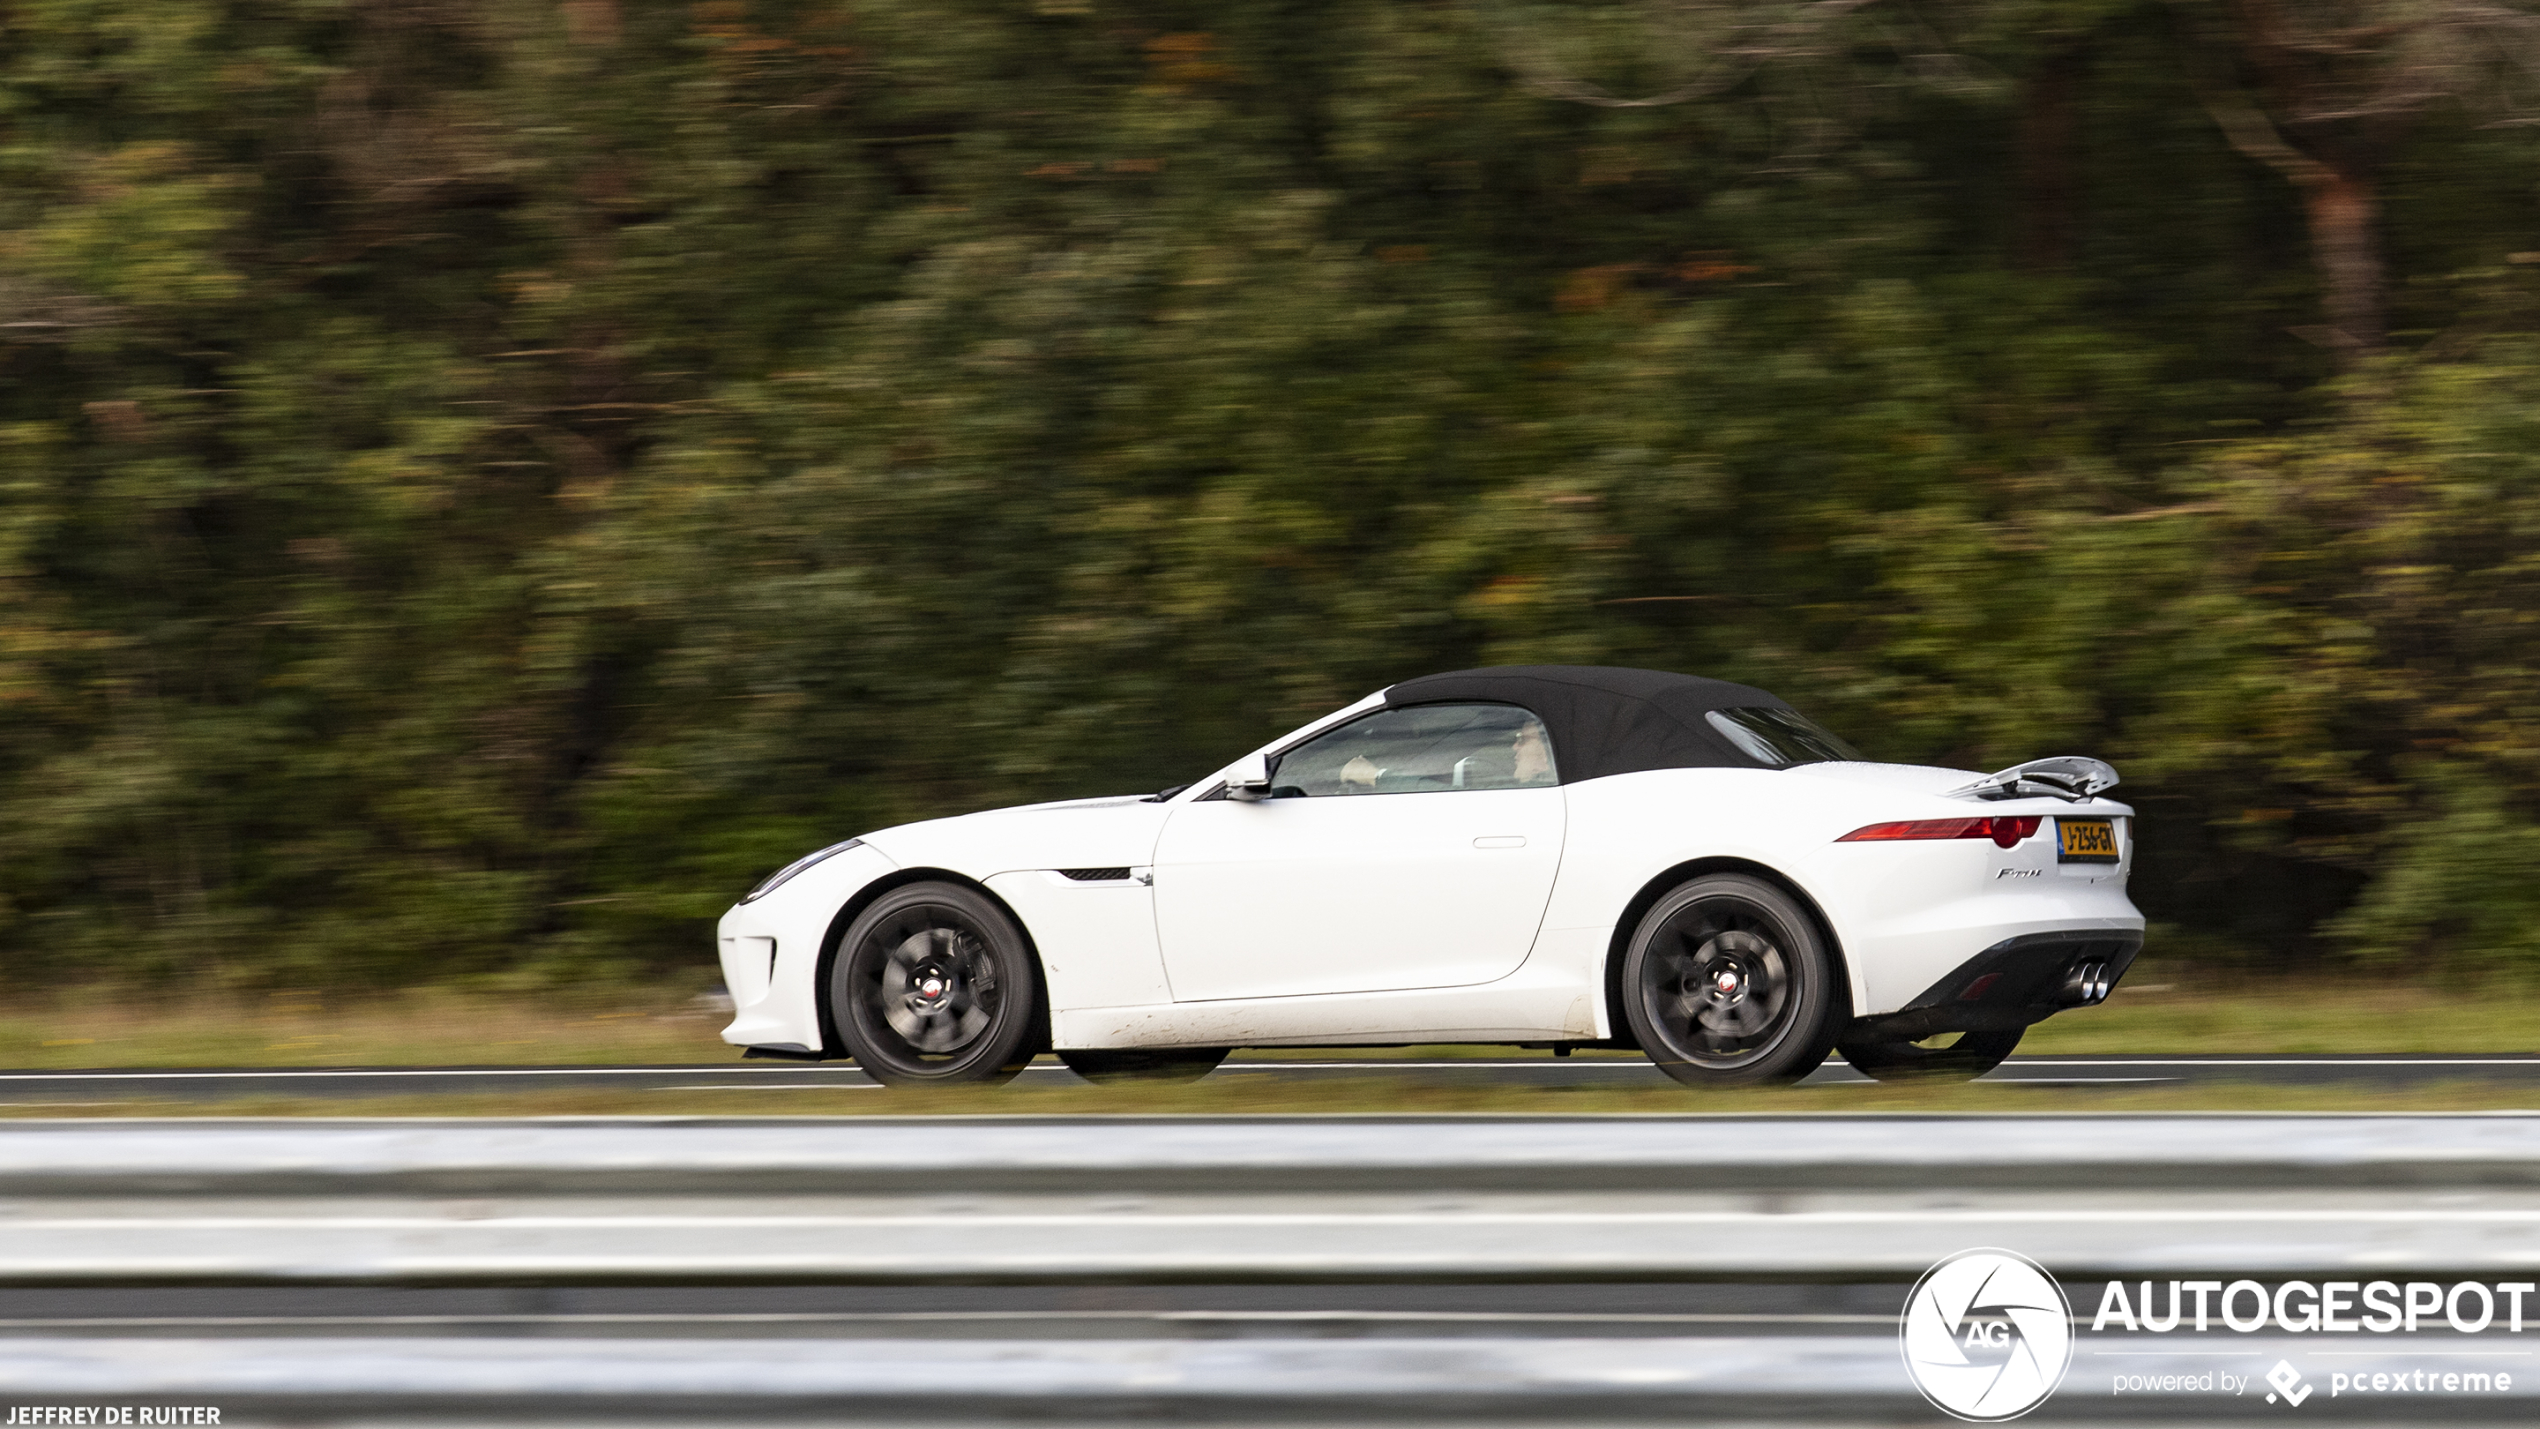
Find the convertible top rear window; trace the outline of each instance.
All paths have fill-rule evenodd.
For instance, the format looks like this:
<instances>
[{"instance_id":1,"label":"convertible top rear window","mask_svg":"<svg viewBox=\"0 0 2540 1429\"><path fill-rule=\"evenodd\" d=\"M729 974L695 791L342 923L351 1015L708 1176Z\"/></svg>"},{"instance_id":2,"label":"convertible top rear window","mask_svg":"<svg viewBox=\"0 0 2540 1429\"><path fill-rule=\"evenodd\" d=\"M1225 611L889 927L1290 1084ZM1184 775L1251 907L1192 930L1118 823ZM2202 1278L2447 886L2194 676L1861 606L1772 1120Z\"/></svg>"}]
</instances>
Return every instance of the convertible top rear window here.
<instances>
[{"instance_id":1,"label":"convertible top rear window","mask_svg":"<svg viewBox=\"0 0 2540 1429\"><path fill-rule=\"evenodd\" d=\"M1842 739L1793 709L1754 706L1712 710L1705 715L1707 722L1741 752L1770 768L1781 768L1817 762L1857 762L1865 757Z\"/></svg>"}]
</instances>

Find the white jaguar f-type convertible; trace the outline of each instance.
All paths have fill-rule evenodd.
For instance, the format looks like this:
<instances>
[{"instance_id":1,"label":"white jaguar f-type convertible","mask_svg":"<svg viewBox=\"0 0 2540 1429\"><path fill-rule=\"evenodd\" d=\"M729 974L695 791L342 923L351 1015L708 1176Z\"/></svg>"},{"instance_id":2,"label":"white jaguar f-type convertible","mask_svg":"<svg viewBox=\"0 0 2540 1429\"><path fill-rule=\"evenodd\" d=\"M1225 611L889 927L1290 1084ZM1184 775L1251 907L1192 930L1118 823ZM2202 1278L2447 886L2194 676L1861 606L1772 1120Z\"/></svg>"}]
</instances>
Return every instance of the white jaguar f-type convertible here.
<instances>
[{"instance_id":1,"label":"white jaguar f-type convertible","mask_svg":"<svg viewBox=\"0 0 2540 1429\"><path fill-rule=\"evenodd\" d=\"M1629 668L1534 666L1475 670L1407 680L1330 714L1192 784L1151 796L1071 800L906 824L820 849L766 878L719 922L720 962L738 1014L722 1036L760 1056L850 1057L884 1084L1003 1080L1046 1049L1092 1080L1203 1075L1235 1047L1481 1043L1637 1049L1694 1086L1786 1082L1809 1074L1834 1050L1871 1077L1969 1077L1994 1068L2038 1019L2103 1000L2139 950L2144 922L2127 897L2133 810L2103 797L2118 776L2097 759L2046 758L1993 774L1871 762L1774 695L1723 681Z\"/></svg>"}]
</instances>

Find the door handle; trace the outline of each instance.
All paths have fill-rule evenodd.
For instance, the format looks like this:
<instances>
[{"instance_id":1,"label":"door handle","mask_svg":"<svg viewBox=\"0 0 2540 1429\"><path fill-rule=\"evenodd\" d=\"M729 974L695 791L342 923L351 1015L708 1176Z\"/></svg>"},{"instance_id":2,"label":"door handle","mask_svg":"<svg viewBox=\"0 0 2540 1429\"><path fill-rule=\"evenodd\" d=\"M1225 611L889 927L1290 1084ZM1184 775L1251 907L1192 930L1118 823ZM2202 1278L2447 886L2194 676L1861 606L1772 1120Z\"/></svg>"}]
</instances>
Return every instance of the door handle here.
<instances>
[{"instance_id":1,"label":"door handle","mask_svg":"<svg viewBox=\"0 0 2540 1429\"><path fill-rule=\"evenodd\" d=\"M1508 849L1526 847L1526 839L1522 836L1487 836L1474 838L1471 845L1477 849Z\"/></svg>"}]
</instances>

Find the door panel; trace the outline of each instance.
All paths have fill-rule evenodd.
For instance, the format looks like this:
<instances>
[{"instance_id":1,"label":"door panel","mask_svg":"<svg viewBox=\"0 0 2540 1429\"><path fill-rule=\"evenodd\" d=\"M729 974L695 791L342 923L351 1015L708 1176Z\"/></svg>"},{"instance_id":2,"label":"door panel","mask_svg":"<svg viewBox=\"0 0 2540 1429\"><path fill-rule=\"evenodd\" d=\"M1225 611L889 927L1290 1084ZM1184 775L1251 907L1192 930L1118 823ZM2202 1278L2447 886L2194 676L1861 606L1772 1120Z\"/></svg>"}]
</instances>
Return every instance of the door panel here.
<instances>
[{"instance_id":1,"label":"door panel","mask_svg":"<svg viewBox=\"0 0 2540 1429\"><path fill-rule=\"evenodd\" d=\"M1559 787L1467 789L1449 792L1192 802L1173 812L1154 862L1157 919L1173 996L1178 1001L1465 986L1501 978L1519 967L1533 944L1560 860L1566 803Z\"/></svg>"}]
</instances>

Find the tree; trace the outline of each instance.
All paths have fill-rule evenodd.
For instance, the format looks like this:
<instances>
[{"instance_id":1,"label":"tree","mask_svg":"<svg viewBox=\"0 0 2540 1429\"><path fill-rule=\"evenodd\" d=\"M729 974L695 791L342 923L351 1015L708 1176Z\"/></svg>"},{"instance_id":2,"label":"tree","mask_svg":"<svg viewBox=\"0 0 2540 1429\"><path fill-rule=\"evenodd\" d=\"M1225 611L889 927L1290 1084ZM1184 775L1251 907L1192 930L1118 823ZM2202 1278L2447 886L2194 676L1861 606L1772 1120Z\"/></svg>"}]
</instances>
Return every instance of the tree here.
<instances>
[{"instance_id":1,"label":"tree","mask_svg":"<svg viewBox=\"0 0 2540 1429\"><path fill-rule=\"evenodd\" d=\"M2191 31L2227 60L2231 74L2217 82L2194 60L2205 105L2234 148L2274 169L2297 187L2302 199L2327 322L2318 338L2350 358L2379 348L2385 335L2385 268L2380 235L2383 172L2417 118L2440 103L2458 102L2499 112L2513 123L2515 75L2540 73L2540 19L2520 0L2319 0L2292 7L2275 0L2228 0L2228 6L2195 3L2187 11Z\"/></svg>"}]
</instances>

